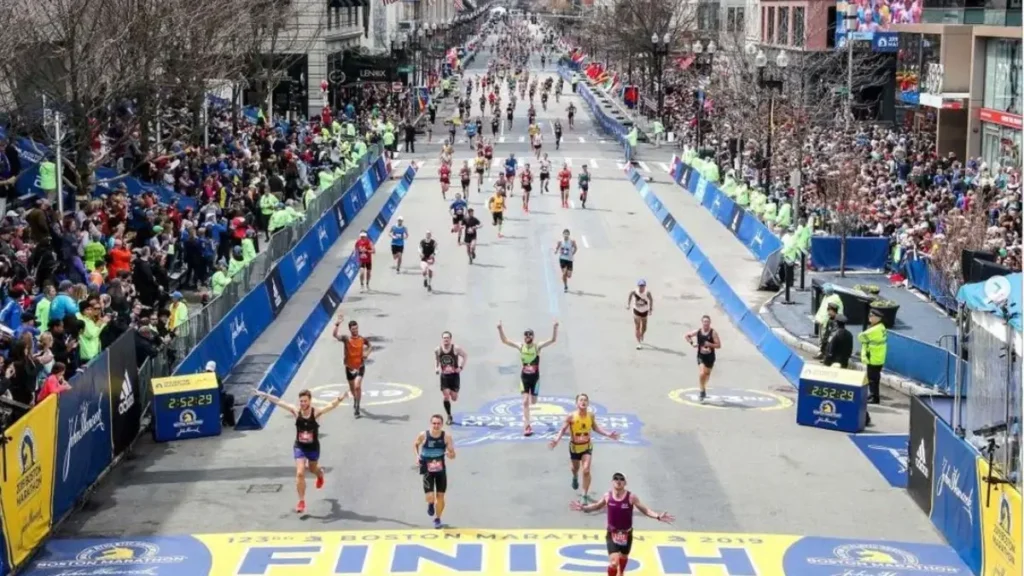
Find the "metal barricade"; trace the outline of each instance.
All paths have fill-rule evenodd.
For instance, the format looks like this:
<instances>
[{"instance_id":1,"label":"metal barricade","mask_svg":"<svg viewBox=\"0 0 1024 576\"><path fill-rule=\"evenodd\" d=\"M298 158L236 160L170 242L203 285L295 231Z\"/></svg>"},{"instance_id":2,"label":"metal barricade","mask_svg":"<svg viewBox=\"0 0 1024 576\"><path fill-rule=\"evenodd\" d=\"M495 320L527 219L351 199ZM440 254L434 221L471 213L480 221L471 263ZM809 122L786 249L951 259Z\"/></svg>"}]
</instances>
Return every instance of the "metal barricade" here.
<instances>
[{"instance_id":1,"label":"metal barricade","mask_svg":"<svg viewBox=\"0 0 1024 576\"><path fill-rule=\"evenodd\" d=\"M173 364L166 367L166 374L154 374L155 377L168 374L245 296L266 279L273 267L352 186L359 181L363 173L377 161L383 150L382 144L374 144L369 147L367 152L359 161L356 168L337 180L328 188L317 195L305 211L305 219L277 232L262 246L263 250L255 256L248 266L239 272L225 288L222 294L190 316L188 321L174 330L175 337L171 344L174 359Z\"/></svg>"}]
</instances>

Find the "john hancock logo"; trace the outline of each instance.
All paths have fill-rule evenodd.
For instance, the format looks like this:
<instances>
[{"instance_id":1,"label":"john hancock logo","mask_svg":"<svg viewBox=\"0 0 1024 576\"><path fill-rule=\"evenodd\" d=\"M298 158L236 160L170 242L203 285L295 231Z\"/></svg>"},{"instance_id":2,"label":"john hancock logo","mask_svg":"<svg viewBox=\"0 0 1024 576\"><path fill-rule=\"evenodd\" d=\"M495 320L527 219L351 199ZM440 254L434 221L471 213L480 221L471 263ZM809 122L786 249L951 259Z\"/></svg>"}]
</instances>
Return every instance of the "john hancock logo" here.
<instances>
[{"instance_id":1,"label":"john hancock logo","mask_svg":"<svg viewBox=\"0 0 1024 576\"><path fill-rule=\"evenodd\" d=\"M178 421L173 425L176 430L176 437L180 438L184 436L197 435L201 432L201 427L204 421L199 419L196 413L190 409L180 411Z\"/></svg>"},{"instance_id":2,"label":"john hancock logo","mask_svg":"<svg viewBox=\"0 0 1024 576\"><path fill-rule=\"evenodd\" d=\"M837 426L842 415L837 412L835 404L829 400L823 400L813 414L816 418L815 421L815 425L819 424L823 424L831 426Z\"/></svg>"},{"instance_id":3,"label":"john hancock logo","mask_svg":"<svg viewBox=\"0 0 1024 576\"><path fill-rule=\"evenodd\" d=\"M465 434L458 437L459 446L468 446L502 442L547 442L554 439L568 415L576 409L574 399L567 397L541 396L530 409L534 435L527 437L523 435L524 422L521 396L502 398L487 404L477 413L458 413L454 415L455 425L454 430ZM620 436L619 444L641 446L648 444L642 437L642 422L633 414L609 413L605 407L591 402L590 411L594 414L597 425L607 432L618 432ZM592 438L595 443L613 443L613 441L593 433Z\"/></svg>"},{"instance_id":4,"label":"john hancock logo","mask_svg":"<svg viewBox=\"0 0 1024 576\"><path fill-rule=\"evenodd\" d=\"M940 498L947 491L960 503L972 526L974 522L973 517L974 513L973 510L974 488L972 485L966 492L961 486L961 471L944 457L941 468L941 472L935 494L936 499Z\"/></svg>"},{"instance_id":5,"label":"john hancock logo","mask_svg":"<svg viewBox=\"0 0 1024 576\"><path fill-rule=\"evenodd\" d=\"M119 541L100 544L85 548L72 559L64 560L41 560L36 563L38 567L44 569L63 569L62 574L155 574L155 567L161 565L181 564L187 560L186 556L161 554L160 548L152 543L136 541ZM130 566L141 567L137 570L124 570ZM80 571L74 569L97 569L89 571Z\"/></svg>"}]
</instances>

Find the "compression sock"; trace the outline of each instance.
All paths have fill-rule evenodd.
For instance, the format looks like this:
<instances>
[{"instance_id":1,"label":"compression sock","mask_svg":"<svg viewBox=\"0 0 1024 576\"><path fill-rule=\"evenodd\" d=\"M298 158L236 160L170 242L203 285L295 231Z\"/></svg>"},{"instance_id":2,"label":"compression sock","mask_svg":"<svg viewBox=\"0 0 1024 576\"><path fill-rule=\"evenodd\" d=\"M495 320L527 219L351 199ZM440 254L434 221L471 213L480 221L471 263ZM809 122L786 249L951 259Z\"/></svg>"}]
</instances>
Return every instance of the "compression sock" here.
<instances>
[{"instance_id":1,"label":"compression sock","mask_svg":"<svg viewBox=\"0 0 1024 576\"><path fill-rule=\"evenodd\" d=\"M607 568L607 572L608 576L618 576L618 567L615 565L609 565Z\"/></svg>"},{"instance_id":2,"label":"compression sock","mask_svg":"<svg viewBox=\"0 0 1024 576\"><path fill-rule=\"evenodd\" d=\"M443 404L447 416L451 417L451 402L447 400L444 400Z\"/></svg>"}]
</instances>

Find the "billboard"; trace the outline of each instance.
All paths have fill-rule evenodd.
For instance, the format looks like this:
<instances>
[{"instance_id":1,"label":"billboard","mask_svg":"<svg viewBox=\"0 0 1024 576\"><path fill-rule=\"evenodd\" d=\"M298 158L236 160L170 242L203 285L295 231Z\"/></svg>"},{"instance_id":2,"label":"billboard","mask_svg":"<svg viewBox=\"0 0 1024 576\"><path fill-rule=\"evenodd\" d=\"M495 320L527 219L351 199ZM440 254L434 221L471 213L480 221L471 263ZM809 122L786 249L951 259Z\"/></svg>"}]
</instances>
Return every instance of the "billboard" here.
<instances>
[{"instance_id":1,"label":"billboard","mask_svg":"<svg viewBox=\"0 0 1024 576\"><path fill-rule=\"evenodd\" d=\"M847 36L854 40L873 42L876 34L895 32L893 26L899 24L914 24L922 22L922 0L849 0L837 3L836 48L845 48ZM887 41L882 43L884 49L878 50L879 46L873 45L874 49L885 52L894 51L895 46L890 46L890 35L886 34ZM847 20L846 13L848 4L856 5L856 18Z\"/></svg>"}]
</instances>

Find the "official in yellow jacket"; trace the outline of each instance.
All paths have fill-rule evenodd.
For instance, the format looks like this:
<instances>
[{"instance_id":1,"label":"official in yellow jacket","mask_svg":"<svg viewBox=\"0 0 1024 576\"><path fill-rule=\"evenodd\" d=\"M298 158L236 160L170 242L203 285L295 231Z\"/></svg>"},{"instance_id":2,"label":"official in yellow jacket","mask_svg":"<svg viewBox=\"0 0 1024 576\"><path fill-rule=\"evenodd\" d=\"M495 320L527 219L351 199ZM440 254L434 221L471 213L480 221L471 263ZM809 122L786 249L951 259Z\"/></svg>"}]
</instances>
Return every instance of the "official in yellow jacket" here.
<instances>
[{"instance_id":1,"label":"official in yellow jacket","mask_svg":"<svg viewBox=\"0 0 1024 576\"><path fill-rule=\"evenodd\" d=\"M861 347L861 361L866 367L866 376L869 387L869 404L880 404L880 379L886 358L887 348L887 330L882 321L882 313L876 309L870 309L868 318L870 326L857 336Z\"/></svg>"}]
</instances>

